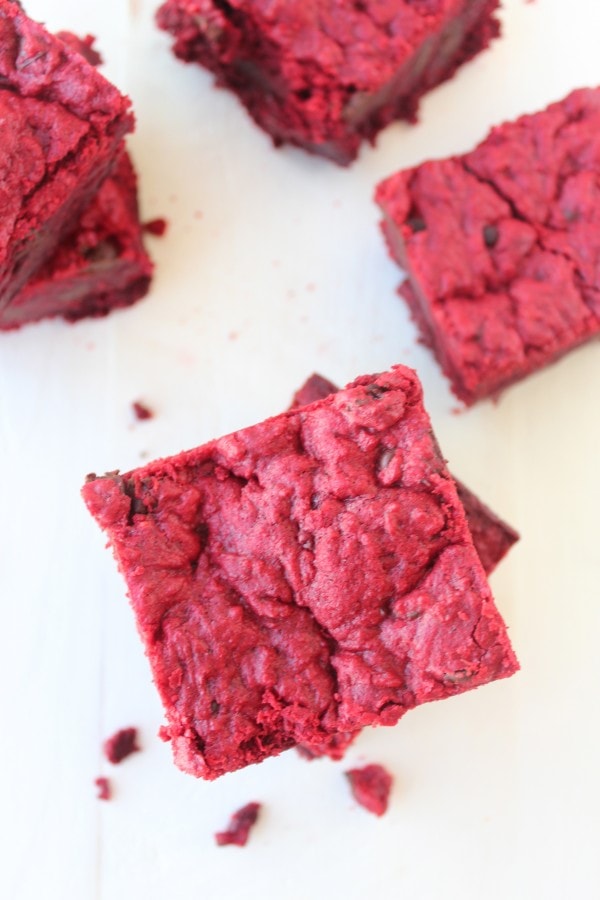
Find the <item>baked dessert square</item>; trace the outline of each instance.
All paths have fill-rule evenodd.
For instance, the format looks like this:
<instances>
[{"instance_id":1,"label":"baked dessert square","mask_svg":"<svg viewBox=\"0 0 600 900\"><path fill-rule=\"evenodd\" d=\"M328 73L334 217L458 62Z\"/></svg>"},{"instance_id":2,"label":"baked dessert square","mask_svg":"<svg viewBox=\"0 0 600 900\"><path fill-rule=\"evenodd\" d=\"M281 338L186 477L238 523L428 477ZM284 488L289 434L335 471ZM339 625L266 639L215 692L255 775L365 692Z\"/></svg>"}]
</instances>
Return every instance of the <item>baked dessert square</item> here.
<instances>
[{"instance_id":1,"label":"baked dessert square","mask_svg":"<svg viewBox=\"0 0 600 900\"><path fill-rule=\"evenodd\" d=\"M137 176L127 152L123 152L118 162L116 171L104 182L93 201L80 218L76 231L64 240L51 258L29 281L0 313L0 330L10 330L47 317L59 316L72 322L85 317L103 316L117 308L129 306L147 294L154 268L144 246L137 199Z\"/></svg>"},{"instance_id":2,"label":"baked dessert square","mask_svg":"<svg viewBox=\"0 0 600 900\"><path fill-rule=\"evenodd\" d=\"M421 95L451 76L462 63L476 55L500 32L495 14L499 0L361 0L228 0L167 0L157 12L158 25L175 36L174 53L182 60L201 64L215 74L218 84L234 91L257 124L269 133L276 145L290 143L344 165L353 161L363 140L373 141L378 132L395 119L415 120Z\"/></svg>"},{"instance_id":3,"label":"baked dessert square","mask_svg":"<svg viewBox=\"0 0 600 900\"><path fill-rule=\"evenodd\" d=\"M401 171L380 184L375 196L384 214L383 228L391 254L410 278L401 288L425 343L431 346L456 395L467 404L492 396L600 333L600 89L580 89L545 110L497 127L473 152Z\"/></svg>"},{"instance_id":4,"label":"baked dessert square","mask_svg":"<svg viewBox=\"0 0 600 900\"><path fill-rule=\"evenodd\" d=\"M0 119L3 123L0 150L0 308L1 311L52 254L60 242L74 228L79 216L115 165L124 135L134 127L129 102L77 51L28 18L20 6L9 0L0 0Z\"/></svg>"},{"instance_id":5,"label":"baked dessert square","mask_svg":"<svg viewBox=\"0 0 600 900\"><path fill-rule=\"evenodd\" d=\"M471 539L463 509L432 434L416 373L400 366L383 375L362 377L337 394L168 459L157 461L124 475L90 476L82 492L90 512L106 532L127 585L138 627L168 719L163 735L171 740L176 763L187 772L210 780L299 744L319 750L333 735L353 732L366 725L391 725L416 704L451 696L515 672L518 665Z\"/></svg>"}]
</instances>

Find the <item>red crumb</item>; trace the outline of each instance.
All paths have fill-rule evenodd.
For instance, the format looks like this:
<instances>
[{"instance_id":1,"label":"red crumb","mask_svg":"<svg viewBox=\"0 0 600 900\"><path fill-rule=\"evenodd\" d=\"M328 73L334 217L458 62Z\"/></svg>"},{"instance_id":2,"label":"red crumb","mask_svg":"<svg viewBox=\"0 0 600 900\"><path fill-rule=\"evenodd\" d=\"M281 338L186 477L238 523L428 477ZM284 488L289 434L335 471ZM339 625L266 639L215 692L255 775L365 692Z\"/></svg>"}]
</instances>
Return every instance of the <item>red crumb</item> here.
<instances>
[{"instance_id":1,"label":"red crumb","mask_svg":"<svg viewBox=\"0 0 600 900\"><path fill-rule=\"evenodd\" d=\"M249 832L256 822L261 808L261 804L253 802L246 805L236 812L231 818L227 830L215 834L215 838L218 846L230 845L245 846L249 836Z\"/></svg>"},{"instance_id":2,"label":"red crumb","mask_svg":"<svg viewBox=\"0 0 600 900\"><path fill-rule=\"evenodd\" d=\"M144 223L142 226L144 232L161 238L166 233L168 226L168 221L164 218L157 218Z\"/></svg>"},{"instance_id":3,"label":"red crumb","mask_svg":"<svg viewBox=\"0 0 600 900\"><path fill-rule=\"evenodd\" d=\"M228 335L228 340L233 341L237 340L239 337L239 333L236 331L230 331Z\"/></svg>"},{"instance_id":4,"label":"red crumb","mask_svg":"<svg viewBox=\"0 0 600 900\"><path fill-rule=\"evenodd\" d=\"M372 764L361 768L348 770L345 774L348 779L354 797L359 804L376 815L381 816L386 812L393 780L389 772L379 764Z\"/></svg>"},{"instance_id":5,"label":"red crumb","mask_svg":"<svg viewBox=\"0 0 600 900\"><path fill-rule=\"evenodd\" d=\"M98 789L97 799L106 801L111 799L112 793L111 789L111 785L109 779L105 777L97 777L94 782Z\"/></svg>"},{"instance_id":6,"label":"red crumb","mask_svg":"<svg viewBox=\"0 0 600 900\"><path fill-rule=\"evenodd\" d=\"M105 755L109 762L115 764L119 763L133 753L139 751L140 747L137 744L137 729L132 727L117 731L113 736L106 740L103 747Z\"/></svg>"},{"instance_id":7,"label":"red crumb","mask_svg":"<svg viewBox=\"0 0 600 900\"><path fill-rule=\"evenodd\" d=\"M203 212L197 209L194 213L194 219L198 220L202 220L204 216Z\"/></svg>"},{"instance_id":8,"label":"red crumb","mask_svg":"<svg viewBox=\"0 0 600 900\"><path fill-rule=\"evenodd\" d=\"M137 419L141 421L151 419L154 417L154 412L146 405L141 402L137 401L132 404L132 408L135 415Z\"/></svg>"}]
</instances>

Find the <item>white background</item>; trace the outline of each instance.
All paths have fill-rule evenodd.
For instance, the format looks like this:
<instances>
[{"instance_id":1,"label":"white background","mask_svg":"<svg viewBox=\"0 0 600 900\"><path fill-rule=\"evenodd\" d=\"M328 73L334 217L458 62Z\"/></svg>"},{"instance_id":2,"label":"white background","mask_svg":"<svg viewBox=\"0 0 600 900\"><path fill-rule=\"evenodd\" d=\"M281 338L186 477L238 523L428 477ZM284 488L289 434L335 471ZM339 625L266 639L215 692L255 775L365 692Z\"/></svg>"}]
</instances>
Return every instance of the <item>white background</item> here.
<instances>
[{"instance_id":1,"label":"white background","mask_svg":"<svg viewBox=\"0 0 600 900\"><path fill-rule=\"evenodd\" d=\"M167 38L152 25L155 0L28 0L28 11L53 27L98 34L109 76L134 99L139 128L130 145L140 173L144 216L169 218L169 235L150 244L158 270L151 297L130 310L74 326L52 321L0 337L0 604L2 628L0 659L0 897L10 900L172 900L370 898L414 900L556 900L600 897L600 737L598 691L600 684L600 427L598 419L599 345L590 345L493 402L456 416L454 400L394 292L401 275L386 256L371 195L375 182L399 168L471 148L494 123L541 107L577 86L600 83L600 8L595 0L505 0L503 40L424 101L419 126L393 125L350 171L292 150L275 151L228 93L212 89L209 75L172 59ZM163 720L120 577L77 493L87 472L131 467L260 420L286 406L294 390L314 369L341 383L398 362L417 367L437 434L453 470L522 532L522 541L491 580L523 667L515 678L411 713L394 729L365 732L342 764L301 761L293 752L209 784L179 773L156 733ZM384 762L396 777L390 811L380 821L352 803L342 773L346 766L364 761ZM212 836L236 808L251 800L263 801L266 810L246 849L216 847ZM101 759L101 741L116 728L139 725L144 750L113 770ZM93 779L102 773L112 777L116 796L110 804L96 801ZM140 398L156 409L154 421L135 423L129 405Z\"/></svg>"}]
</instances>

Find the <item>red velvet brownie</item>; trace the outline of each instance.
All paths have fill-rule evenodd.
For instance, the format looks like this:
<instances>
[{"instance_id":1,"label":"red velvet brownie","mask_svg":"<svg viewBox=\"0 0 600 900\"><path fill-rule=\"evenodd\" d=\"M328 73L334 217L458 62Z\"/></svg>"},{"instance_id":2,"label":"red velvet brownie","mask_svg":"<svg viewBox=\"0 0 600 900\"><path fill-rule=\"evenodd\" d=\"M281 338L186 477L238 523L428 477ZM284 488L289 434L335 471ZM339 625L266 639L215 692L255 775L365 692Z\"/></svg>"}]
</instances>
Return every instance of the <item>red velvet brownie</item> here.
<instances>
[{"instance_id":1,"label":"red velvet brownie","mask_svg":"<svg viewBox=\"0 0 600 900\"><path fill-rule=\"evenodd\" d=\"M52 257L30 280L4 309L0 310L0 330L10 330L46 317L60 316L71 322L84 317L105 315L113 309L130 305L145 295L150 287L153 265L144 247L137 200L137 177L128 155L123 153L112 176L105 181L93 201L80 218L77 230L63 241Z\"/></svg>"},{"instance_id":2,"label":"red velvet brownie","mask_svg":"<svg viewBox=\"0 0 600 900\"><path fill-rule=\"evenodd\" d=\"M440 456L415 372L400 366L377 377L365 376L327 398L165 460L161 460L124 475L90 476L82 492L90 511L108 535L124 578L169 723L162 736L171 739L176 763L189 774L212 779L298 744L319 748L333 736L374 724L391 725L416 704L447 697L515 672L518 666L475 550L455 485Z\"/></svg>"},{"instance_id":3,"label":"red velvet brownie","mask_svg":"<svg viewBox=\"0 0 600 900\"><path fill-rule=\"evenodd\" d=\"M468 404L497 393L600 333L600 89L581 89L543 111L497 127L475 150L462 156L431 162L396 174L378 186L376 198L385 215L383 226L391 254L411 278L402 289L425 342L431 346L457 396Z\"/></svg>"},{"instance_id":4,"label":"red velvet brownie","mask_svg":"<svg viewBox=\"0 0 600 900\"><path fill-rule=\"evenodd\" d=\"M495 14L499 0L260 0L167 0L156 15L159 26L175 36L174 53L184 61L201 63L216 75L217 83L234 91L257 123L270 134L275 144L291 143L345 165L356 157L362 140L373 141L378 132L394 119L415 120L421 95L453 75L458 66L484 49L500 30Z\"/></svg>"},{"instance_id":5,"label":"red velvet brownie","mask_svg":"<svg viewBox=\"0 0 600 900\"><path fill-rule=\"evenodd\" d=\"M133 126L129 101L107 82L81 54L28 18L19 5L8 0L0 0L0 119L3 123L0 153L0 311L52 254L114 166L124 136Z\"/></svg>"},{"instance_id":6,"label":"red velvet brownie","mask_svg":"<svg viewBox=\"0 0 600 900\"><path fill-rule=\"evenodd\" d=\"M459 480L455 478L457 493L463 505L473 542L486 574L490 574L510 549L519 539L519 534L499 517ZM295 409L322 399L339 390L337 386L320 375L315 373L309 378L295 394L290 408Z\"/></svg>"}]
</instances>

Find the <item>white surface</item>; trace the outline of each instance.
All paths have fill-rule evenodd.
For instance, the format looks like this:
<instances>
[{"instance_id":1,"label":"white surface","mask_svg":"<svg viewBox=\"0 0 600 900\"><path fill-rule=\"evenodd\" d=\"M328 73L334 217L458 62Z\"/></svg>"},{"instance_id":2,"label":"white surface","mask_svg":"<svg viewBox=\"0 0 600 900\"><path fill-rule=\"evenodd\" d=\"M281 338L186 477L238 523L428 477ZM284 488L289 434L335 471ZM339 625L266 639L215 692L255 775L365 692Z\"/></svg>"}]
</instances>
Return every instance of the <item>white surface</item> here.
<instances>
[{"instance_id":1,"label":"white surface","mask_svg":"<svg viewBox=\"0 0 600 900\"><path fill-rule=\"evenodd\" d=\"M493 123L542 106L578 85L600 83L600 9L595 0L505 0L505 38L424 102L419 127L393 126L348 172L291 150L275 151L228 94L212 90L210 76L171 58L166 37L151 24L155 0L28 0L28 11L53 27L98 34L110 77L133 96L140 126L131 145L141 177L144 215L170 219L168 236L151 244L158 275L150 298L128 311L73 327L54 321L0 337L0 452L2 463L0 602L2 609L0 787L0 897L10 900L158 900L363 897L415 900L556 900L600 897L599 812L600 554L598 536L600 428L596 411L600 345L590 345L492 403L457 416L447 387L394 294L400 274L386 257L370 195L377 180L398 168L471 147ZM207 785L182 775L171 764L169 748L155 737L162 716L115 566L77 494L85 472L131 467L254 422L283 408L301 381L315 369L341 383L401 361L419 369L435 428L453 470L522 532L522 541L492 579L523 668L516 678L410 713L397 728L364 733L343 764L302 762L293 752ZM341 772L361 760L383 762L395 773L396 785L389 814L379 821L352 803ZM265 803L265 813L246 850L215 848L212 836L234 809L254 798ZM101 739L129 723L140 726L144 751L113 770L100 758ZM102 773L112 777L116 794L112 803L97 802L92 779ZM129 404L140 397L157 410L154 421L134 424Z\"/></svg>"}]
</instances>

